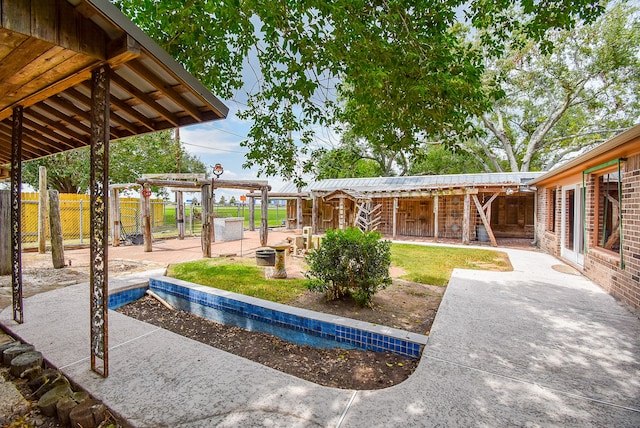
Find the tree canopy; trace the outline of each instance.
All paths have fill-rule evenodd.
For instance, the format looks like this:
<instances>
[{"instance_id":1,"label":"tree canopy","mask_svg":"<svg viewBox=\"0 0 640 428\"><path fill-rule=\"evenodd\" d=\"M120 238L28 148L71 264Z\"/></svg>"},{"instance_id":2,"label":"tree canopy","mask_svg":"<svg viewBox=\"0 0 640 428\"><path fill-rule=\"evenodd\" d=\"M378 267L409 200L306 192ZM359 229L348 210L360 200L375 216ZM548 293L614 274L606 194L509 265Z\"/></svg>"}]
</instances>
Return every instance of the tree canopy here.
<instances>
[{"instance_id":1,"label":"tree canopy","mask_svg":"<svg viewBox=\"0 0 640 428\"><path fill-rule=\"evenodd\" d=\"M565 0L542 2L527 0L411 0L407 1L311 0L306 2L249 0L242 1L172 0L117 0L117 4L141 27L215 92L227 99L236 99L245 104L240 115L253 124L244 145L248 150L245 166L258 166L261 173L296 179L313 167L314 127L346 124L362 137L382 138L389 149L414 148L424 136L471 135L475 129L471 120L489 109L498 89L484 83L483 57L500 55L514 34L522 34L533 40L545 41L549 29L574 27L577 21L591 22L603 12L603 4L589 0ZM471 44L459 23L462 19L480 35L480 44ZM520 10L517 16L512 15L513 8Z\"/></svg>"},{"instance_id":2,"label":"tree canopy","mask_svg":"<svg viewBox=\"0 0 640 428\"><path fill-rule=\"evenodd\" d=\"M143 174L162 173L206 173L206 167L198 158L186 152L180 142L173 139L172 131L163 131L136 137L132 137L117 141L110 144L109 162L109 183L132 183ZM39 177L39 167L44 165L47 169L47 179L49 188L57 190L62 193L83 193L87 191L90 179L89 147L27 162L23 166L23 181L37 188Z\"/></svg>"},{"instance_id":3,"label":"tree canopy","mask_svg":"<svg viewBox=\"0 0 640 428\"><path fill-rule=\"evenodd\" d=\"M498 82L504 95L494 101L491 109L480 116L479 126L486 132L475 140L464 142L461 146L485 160L489 171L510 171L547 170L570 157L611 137L635 123L640 117L640 16L637 8L625 3L616 3L595 22L589 25L581 23L569 30L556 30L548 33L547 40L554 45L553 51L545 53L543 44L530 41L507 46L502 58L485 61L487 80Z\"/></svg>"}]
</instances>

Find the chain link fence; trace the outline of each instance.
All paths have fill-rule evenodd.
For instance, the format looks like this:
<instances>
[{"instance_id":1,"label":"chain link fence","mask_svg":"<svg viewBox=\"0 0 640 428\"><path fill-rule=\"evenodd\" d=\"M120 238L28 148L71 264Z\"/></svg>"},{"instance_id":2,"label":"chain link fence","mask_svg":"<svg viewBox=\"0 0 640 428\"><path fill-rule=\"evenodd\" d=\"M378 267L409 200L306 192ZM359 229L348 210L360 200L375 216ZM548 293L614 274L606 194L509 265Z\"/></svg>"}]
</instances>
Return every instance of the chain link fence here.
<instances>
[{"instance_id":1,"label":"chain link fence","mask_svg":"<svg viewBox=\"0 0 640 428\"><path fill-rule=\"evenodd\" d=\"M90 201L88 195L60 194L60 214L64 241L65 245L80 245L89 243L90 235ZM151 216L152 234L155 239L178 237L177 216L177 205L173 202L156 199L151 199ZM120 216L121 242L136 244L142 244L142 226L140 198L120 198ZM39 210L38 193L22 193L22 243L24 248L38 247L38 214ZM202 228L202 208L199 204L185 203L183 207L185 228L185 236L199 236ZM215 204L214 209L214 217L243 217L245 221L245 228L249 228L249 208L244 204L229 205ZM269 207L269 227L279 227L284 224L286 217L286 207L273 205ZM261 206L255 206L255 213L256 229L260 226ZM46 242L50 241L48 210L46 216Z\"/></svg>"}]
</instances>

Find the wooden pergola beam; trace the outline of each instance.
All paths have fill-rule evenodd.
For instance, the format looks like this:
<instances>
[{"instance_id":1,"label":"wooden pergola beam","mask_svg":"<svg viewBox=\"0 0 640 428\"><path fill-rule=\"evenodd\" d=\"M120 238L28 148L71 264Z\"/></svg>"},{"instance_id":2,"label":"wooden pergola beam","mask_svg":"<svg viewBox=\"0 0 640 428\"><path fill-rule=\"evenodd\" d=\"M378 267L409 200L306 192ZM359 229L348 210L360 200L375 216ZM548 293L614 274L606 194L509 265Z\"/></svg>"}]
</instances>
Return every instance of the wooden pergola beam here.
<instances>
[{"instance_id":1,"label":"wooden pergola beam","mask_svg":"<svg viewBox=\"0 0 640 428\"><path fill-rule=\"evenodd\" d=\"M497 247L497 242L490 225L490 221L486 218L485 209L481 204L478 199L477 195L472 195L474 203L489 237L491 241L493 247ZM497 193L492 196L491 202L499 193ZM490 207L490 202L485 206Z\"/></svg>"}]
</instances>

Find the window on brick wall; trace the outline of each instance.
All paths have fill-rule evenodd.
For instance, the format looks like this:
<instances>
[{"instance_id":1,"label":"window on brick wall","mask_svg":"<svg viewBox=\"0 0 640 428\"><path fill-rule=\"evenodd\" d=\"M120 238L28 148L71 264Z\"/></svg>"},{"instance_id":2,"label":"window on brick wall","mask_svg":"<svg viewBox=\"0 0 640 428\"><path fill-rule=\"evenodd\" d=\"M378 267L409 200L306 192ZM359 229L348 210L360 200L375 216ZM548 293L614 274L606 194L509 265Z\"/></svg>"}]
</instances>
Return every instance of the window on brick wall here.
<instances>
[{"instance_id":1,"label":"window on brick wall","mask_svg":"<svg viewBox=\"0 0 640 428\"><path fill-rule=\"evenodd\" d=\"M547 196L547 230L551 232L555 232L556 216L556 189L548 189Z\"/></svg>"},{"instance_id":2,"label":"window on brick wall","mask_svg":"<svg viewBox=\"0 0 640 428\"><path fill-rule=\"evenodd\" d=\"M620 211L619 182L619 176L617 171L606 173L598 176L596 181L597 191L597 210L595 213L596 217L596 246L618 253L620 252L620 224L621 220Z\"/></svg>"}]
</instances>

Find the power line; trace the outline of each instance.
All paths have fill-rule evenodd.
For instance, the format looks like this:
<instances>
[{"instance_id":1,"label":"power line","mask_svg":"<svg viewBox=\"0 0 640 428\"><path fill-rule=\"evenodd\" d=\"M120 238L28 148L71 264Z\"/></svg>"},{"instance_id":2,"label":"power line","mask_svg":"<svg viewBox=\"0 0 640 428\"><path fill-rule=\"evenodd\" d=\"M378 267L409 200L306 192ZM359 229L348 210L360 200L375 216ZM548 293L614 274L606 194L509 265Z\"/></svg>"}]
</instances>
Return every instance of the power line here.
<instances>
[{"instance_id":1,"label":"power line","mask_svg":"<svg viewBox=\"0 0 640 428\"><path fill-rule=\"evenodd\" d=\"M248 153L249 152L243 151L237 151L233 150L223 149L207 146L198 145L196 144L183 142L182 144L195 147L212 150L213 151L218 151L225 152L242 154L244 155Z\"/></svg>"}]
</instances>

